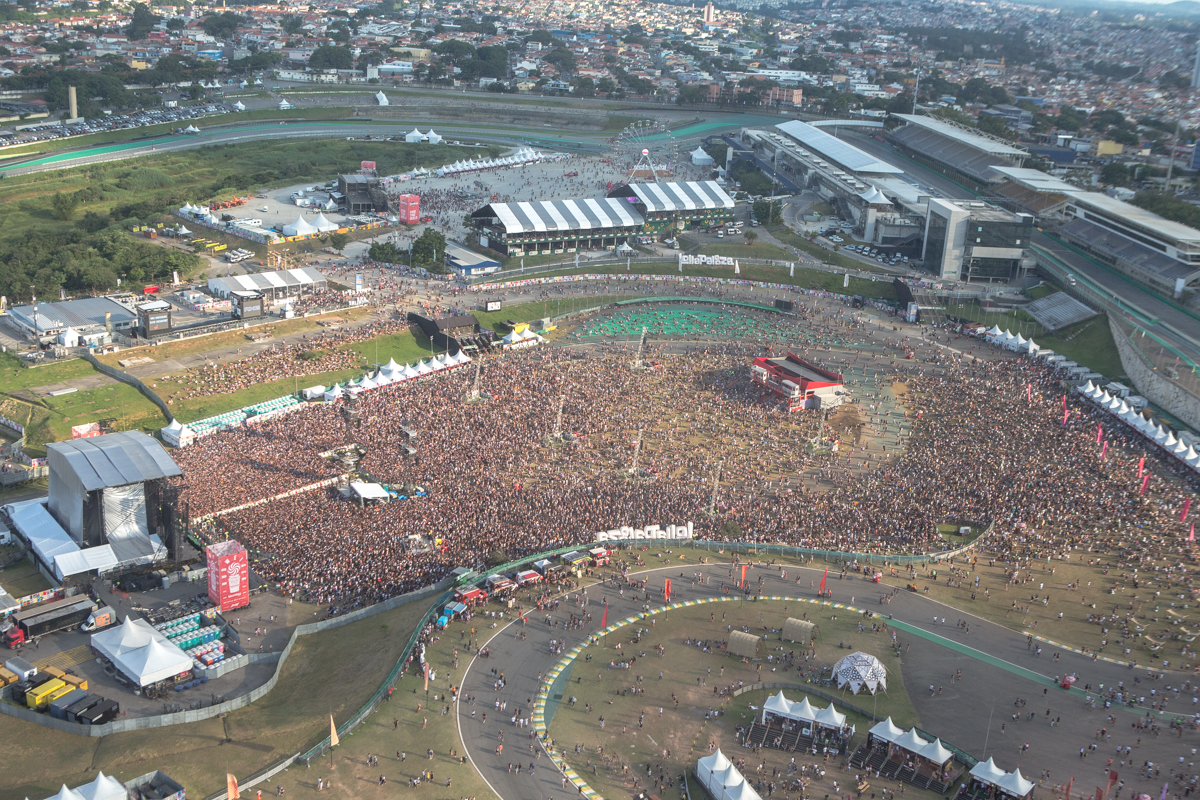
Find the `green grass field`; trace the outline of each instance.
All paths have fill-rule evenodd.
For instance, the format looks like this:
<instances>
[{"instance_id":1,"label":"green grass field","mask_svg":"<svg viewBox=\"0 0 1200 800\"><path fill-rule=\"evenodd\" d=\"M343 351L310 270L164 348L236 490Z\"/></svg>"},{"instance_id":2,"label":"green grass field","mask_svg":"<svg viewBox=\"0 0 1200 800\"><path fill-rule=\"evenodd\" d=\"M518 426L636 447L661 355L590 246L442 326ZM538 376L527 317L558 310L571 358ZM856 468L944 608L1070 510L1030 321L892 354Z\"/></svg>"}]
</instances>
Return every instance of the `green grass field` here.
<instances>
[{"instance_id":1,"label":"green grass field","mask_svg":"<svg viewBox=\"0 0 1200 800\"><path fill-rule=\"evenodd\" d=\"M862 271L874 271L875 267L862 261L825 248L795 233L781 223L769 226L768 229L775 238L784 243L794 247L819 261L848 269Z\"/></svg>"},{"instance_id":2,"label":"green grass field","mask_svg":"<svg viewBox=\"0 0 1200 800\"><path fill-rule=\"evenodd\" d=\"M284 667L275 689L252 706L200 723L95 738L59 733L0 714L0 735L8 745L0 752L0 768L11 777L0 785L0 800L52 796L65 781L71 787L91 780L99 769L124 781L159 768L183 784L190 796L203 797L224 787L226 771L243 778L283 758L313 746L328 734L330 713L340 725L366 702L387 676L428 604L416 602L334 630L299 639ZM355 787L354 796L376 797L375 793L358 794L354 778L356 746L372 736L369 724L347 740L336 756L347 766L336 777L346 788ZM311 770L292 768L271 783L285 785L289 796L315 789L318 764ZM387 753L386 747L372 751L357 750L359 758L367 752ZM385 711L371 719L379 723Z\"/></svg>"},{"instance_id":3,"label":"green grass field","mask_svg":"<svg viewBox=\"0 0 1200 800\"><path fill-rule=\"evenodd\" d=\"M737 258L753 258L782 261L789 261L794 260L794 256L788 251L774 245L761 242L752 243L741 241L724 243L711 243L701 246L700 252L709 255L719 255Z\"/></svg>"},{"instance_id":4,"label":"green grass field","mask_svg":"<svg viewBox=\"0 0 1200 800\"><path fill-rule=\"evenodd\" d=\"M14 177L4 180L6 199L6 228L11 231L52 230L75 224L62 221L51 210L50 202L55 192L78 193L81 201L74 218L81 218L88 212L121 216L116 209L134 206L146 221L165 217L163 211L187 202L200 202L243 195L268 186L287 185L324 178L364 159L377 161L381 173L392 173L419 166L434 166L479 153L476 149L445 145L423 146L394 142L290 139L280 141L208 146L194 150L143 157L133 161L120 161Z\"/></svg>"},{"instance_id":5,"label":"green grass field","mask_svg":"<svg viewBox=\"0 0 1200 800\"><path fill-rule=\"evenodd\" d=\"M15 599L50 588L50 584L29 558L23 558L8 567L0 570L0 587ZM27 491L40 487L44 491L48 488L45 478L11 487ZM18 550L16 546L0 546L0 561L4 561Z\"/></svg>"},{"instance_id":6,"label":"green grass field","mask_svg":"<svg viewBox=\"0 0 1200 800\"><path fill-rule=\"evenodd\" d=\"M29 366L12 353L0 353L0 386L4 392L11 392L75 379L95 375L95 370L89 363L81 359L75 359L35 366Z\"/></svg>"},{"instance_id":7,"label":"green grass field","mask_svg":"<svg viewBox=\"0 0 1200 800\"><path fill-rule=\"evenodd\" d=\"M1102 315L1049 334L1043 334L1036 339L1038 344L1092 369L1111 379L1117 379L1125 374L1107 317Z\"/></svg>"},{"instance_id":8,"label":"green grass field","mask_svg":"<svg viewBox=\"0 0 1200 800\"><path fill-rule=\"evenodd\" d=\"M1043 298L1058 291L1057 287L1044 283L1043 284L1027 289L1025 293L1034 300L1038 300Z\"/></svg>"}]
</instances>

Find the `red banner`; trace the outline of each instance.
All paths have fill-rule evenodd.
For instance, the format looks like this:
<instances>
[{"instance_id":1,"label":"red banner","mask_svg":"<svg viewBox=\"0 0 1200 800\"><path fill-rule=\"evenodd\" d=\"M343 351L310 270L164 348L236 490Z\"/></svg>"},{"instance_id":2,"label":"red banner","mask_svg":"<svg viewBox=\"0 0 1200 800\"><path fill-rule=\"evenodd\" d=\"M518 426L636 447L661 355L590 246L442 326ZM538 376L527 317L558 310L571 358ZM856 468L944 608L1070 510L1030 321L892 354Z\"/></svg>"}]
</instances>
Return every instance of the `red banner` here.
<instances>
[{"instance_id":1,"label":"red banner","mask_svg":"<svg viewBox=\"0 0 1200 800\"><path fill-rule=\"evenodd\" d=\"M1144 477L1144 472L1145 458L1143 457L1139 459L1138 470L1138 478L1140 479Z\"/></svg>"},{"instance_id":2,"label":"red banner","mask_svg":"<svg viewBox=\"0 0 1200 800\"><path fill-rule=\"evenodd\" d=\"M602 617L601 626L602 630L607 627L607 620L608 606L606 603Z\"/></svg>"},{"instance_id":3,"label":"red banner","mask_svg":"<svg viewBox=\"0 0 1200 800\"><path fill-rule=\"evenodd\" d=\"M741 574L741 581L739 585L741 588L745 588L746 584L746 576L748 565L743 563Z\"/></svg>"},{"instance_id":4,"label":"red banner","mask_svg":"<svg viewBox=\"0 0 1200 800\"><path fill-rule=\"evenodd\" d=\"M361 161L360 167L361 171L376 171L376 161Z\"/></svg>"},{"instance_id":5,"label":"red banner","mask_svg":"<svg viewBox=\"0 0 1200 800\"><path fill-rule=\"evenodd\" d=\"M671 581L668 577L664 582L664 598L665 602L669 603L671 595Z\"/></svg>"},{"instance_id":6,"label":"red banner","mask_svg":"<svg viewBox=\"0 0 1200 800\"><path fill-rule=\"evenodd\" d=\"M826 580L828 573L828 568L826 568L822 577L820 585L820 593L823 597L826 589Z\"/></svg>"}]
</instances>

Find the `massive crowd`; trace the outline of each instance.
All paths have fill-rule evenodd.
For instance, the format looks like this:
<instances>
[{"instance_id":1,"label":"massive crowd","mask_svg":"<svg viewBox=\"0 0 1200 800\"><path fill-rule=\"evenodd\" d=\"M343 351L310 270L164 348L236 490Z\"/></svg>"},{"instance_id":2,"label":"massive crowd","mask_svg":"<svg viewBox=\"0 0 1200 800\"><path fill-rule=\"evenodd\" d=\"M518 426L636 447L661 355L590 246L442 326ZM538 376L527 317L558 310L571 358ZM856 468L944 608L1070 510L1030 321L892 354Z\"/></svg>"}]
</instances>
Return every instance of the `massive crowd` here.
<instances>
[{"instance_id":1,"label":"massive crowd","mask_svg":"<svg viewBox=\"0 0 1200 800\"><path fill-rule=\"evenodd\" d=\"M1157 477L1143 497L1136 462L1149 449L1133 437L1114 434L1104 461L1096 445L1093 412L1071 400L1071 419L1062 425L1060 380L1049 368L1025 358L936 363L932 344L910 343L927 361L883 360L900 343L893 340L871 353L880 368L861 387L857 411L868 425L908 425L913 432L906 446L870 452L857 436L835 452L809 446L834 434L817 413L786 414L760 401L748 378L747 345L713 346L681 354L656 353L659 369L631 370L624 351L545 349L486 360L480 382L486 400L467 402L475 374L472 367L360 396L357 426L350 428L339 406L318 406L248 429L212 435L179 453L190 511L196 517L275 495L339 474L342 468L318 454L354 441L366 452L358 468L389 486L422 486L428 496L361 508L334 491L315 490L220 517L230 534L266 556L258 570L300 597L347 606L370 603L436 580L456 566L480 564L500 551L506 559L593 539L596 532L619 526L694 522L698 538L734 538L858 552L911 553L939 549L938 522L970 522L1011 531L1020 523L1038 527L1055 524L1079 531L1147 526L1163 532L1181 527L1177 512L1189 488L1152 459ZM907 420L884 420L875 407L898 386ZM410 535L442 540L434 552L410 553ZM555 441L560 396L564 442ZM835 321L821 317L808 323L833 330ZM841 357L823 348L813 355L833 361ZM863 356L871 338L856 330Z\"/></svg>"}]
</instances>

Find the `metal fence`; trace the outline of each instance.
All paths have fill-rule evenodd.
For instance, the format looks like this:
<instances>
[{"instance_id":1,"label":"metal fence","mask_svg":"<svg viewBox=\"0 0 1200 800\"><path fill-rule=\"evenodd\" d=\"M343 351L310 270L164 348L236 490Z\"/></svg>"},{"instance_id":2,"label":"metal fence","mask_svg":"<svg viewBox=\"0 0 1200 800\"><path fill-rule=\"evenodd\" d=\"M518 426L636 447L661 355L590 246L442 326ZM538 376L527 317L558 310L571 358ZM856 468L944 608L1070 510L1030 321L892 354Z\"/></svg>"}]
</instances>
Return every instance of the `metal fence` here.
<instances>
[{"instance_id":1,"label":"metal fence","mask_svg":"<svg viewBox=\"0 0 1200 800\"><path fill-rule=\"evenodd\" d=\"M991 537L995 527L994 523L976 538L960 547L948 550L904 555L835 551L797 547L779 544L762 544L750 542L727 542L704 540L692 540L691 545L692 549L717 550L740 554L790 557L836 564L860 563L883 566L902 566L919 565L947 560L972 550Z\"/></svg>"}]
</instances>

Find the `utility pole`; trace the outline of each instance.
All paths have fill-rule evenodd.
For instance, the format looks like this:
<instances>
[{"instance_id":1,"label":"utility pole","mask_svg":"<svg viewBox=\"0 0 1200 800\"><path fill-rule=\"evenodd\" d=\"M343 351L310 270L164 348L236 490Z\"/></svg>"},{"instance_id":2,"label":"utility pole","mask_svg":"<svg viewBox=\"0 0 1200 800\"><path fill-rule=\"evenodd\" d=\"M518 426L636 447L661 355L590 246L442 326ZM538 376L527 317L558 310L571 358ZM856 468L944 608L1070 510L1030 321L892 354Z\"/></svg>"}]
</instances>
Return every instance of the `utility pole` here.
<instances>
[{"instance_id":1,"label":"utility pole","mask_svg":"<svg viewBox=\"0 0 1200 800\"><path fill-rule=\"evenodd\" d=\"M721 471L722 463L718 461L714 478L713 490L710 502L709 515L715 518L715 511L719 487L719 483Z\"/></svg>"},{"instance_id":2,"label":"utility pole","mask_svg":"<svg viewBox=\"0 0 1200 800\"><path fill-rule=\"evenodd\" d=\"M915 117L917 110L917 100L919 93L919 87L921 75L920 69L918 69L916 75L916 84L914 90L913 108L912 112Z\"/></svg>"},{"instance_id":3,"label":"utility pole","mask_svg":"<svg viewBox=\"0 0 1200 800\"><path fill-rule=\"evenodd\" d=\"M556 419L554 434L554 438L558 440L562 440L562 418L565 399L565 392L560 395Z\"/></svg>"}]
</instances>

